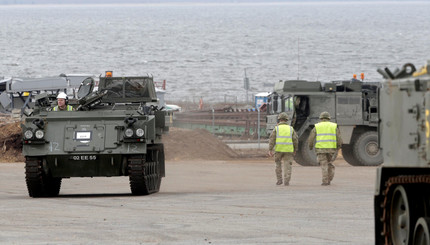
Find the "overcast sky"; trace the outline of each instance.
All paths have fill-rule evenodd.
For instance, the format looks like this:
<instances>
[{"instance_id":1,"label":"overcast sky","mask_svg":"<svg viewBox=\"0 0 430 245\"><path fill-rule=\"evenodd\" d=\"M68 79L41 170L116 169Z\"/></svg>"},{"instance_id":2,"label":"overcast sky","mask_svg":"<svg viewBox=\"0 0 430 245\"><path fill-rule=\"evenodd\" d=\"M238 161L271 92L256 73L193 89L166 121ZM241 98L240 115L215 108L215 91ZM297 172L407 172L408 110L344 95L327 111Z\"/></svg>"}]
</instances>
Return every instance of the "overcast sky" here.
<instances>
[{"instance_id":1,"label":"overcast sky","mask_svg":"<svg viewBox=\"0 0 430 245\"><path fill-rule=\"evenodd\" d=\"M371 0L0 0L0 4L99 4L122 3L154 3L185 2L183 3L190 2L199 2L203 3L205 2L216 3L223 2L228 3L251 2L292 2L315 1L341 1L339 2L348 1L353 1L357 2L364 1L373 1ZM391 1L409 1L407 0L388 0Z\"/></svg>"},{"instance_id":2,"label":"overcast sky","mask_svg":"<svg viewBox=\"0 0 430 245\"><path fill-rule=\"evenodd\" d=\"M117 3L155 3L178 2L233 2L231 3L238 2L276 2L297 1L301 0L271 0L267 1L261 0L0 0L0 4L94 4Z\"/></svg>"}]
</instances>

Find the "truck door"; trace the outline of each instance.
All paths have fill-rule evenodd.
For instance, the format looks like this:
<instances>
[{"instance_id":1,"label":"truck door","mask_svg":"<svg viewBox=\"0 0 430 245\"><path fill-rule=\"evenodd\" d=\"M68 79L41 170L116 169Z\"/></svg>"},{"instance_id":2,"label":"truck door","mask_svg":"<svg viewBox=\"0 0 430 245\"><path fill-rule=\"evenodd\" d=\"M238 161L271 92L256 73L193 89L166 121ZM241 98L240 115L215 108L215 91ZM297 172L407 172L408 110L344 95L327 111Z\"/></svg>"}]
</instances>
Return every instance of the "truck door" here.
<instances>
[{"instance_id":1,"label":"truck door","mask_svg":"<svg viewBox=\"0 0 430 245\"><path fill-rule=\"evenodd\" d=\"M289 124L291 124L292 119L294 115L295 110L294 109L294 99L293 95L287 95L287 96L283 98L283 104L284 106L283 111L286 112L289 118Z\"/></svg>"},{"instance_id":2,"label":"truck door","mask_svg":"<svg viewBox=\"0 0 430 245\"><path fill-rule=\"evenodd\" d=\"M336 104L336 115L337 123L341 125L354 125L363 123L362 101L361 93L348 92L343 94L337 93Z\"/></svg>"}]
</instances>

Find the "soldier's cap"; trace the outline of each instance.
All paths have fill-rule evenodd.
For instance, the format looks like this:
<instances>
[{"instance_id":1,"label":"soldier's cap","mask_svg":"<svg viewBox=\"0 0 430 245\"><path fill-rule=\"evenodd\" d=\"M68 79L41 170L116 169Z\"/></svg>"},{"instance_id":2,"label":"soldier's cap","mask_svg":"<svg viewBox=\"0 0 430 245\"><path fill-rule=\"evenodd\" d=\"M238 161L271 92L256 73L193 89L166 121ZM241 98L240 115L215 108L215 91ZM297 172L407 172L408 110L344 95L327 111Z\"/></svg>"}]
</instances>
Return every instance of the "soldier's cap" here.
<instances>
[{"instance_id":1,"label":"soldier's cap","mask_svg":"<svg viewBox=\"0 0 430 245\"><path fill-rule=\"evenodd\" d=\"M322 119L331 119L331 118L330 114L326 111L325 111L321 113L319 118Z\"/></svg>"},{"instance_id":2,"label":"soldier's cap","mask_svg":"<svg viewBox=\"0 0 430 245\"><path fill-rule=\"evenodd\" d=\"M280 113L278 116L278 120L287 120L285 121L289 120L288 115L284 112Z\"/></svg>"}]
</instances>

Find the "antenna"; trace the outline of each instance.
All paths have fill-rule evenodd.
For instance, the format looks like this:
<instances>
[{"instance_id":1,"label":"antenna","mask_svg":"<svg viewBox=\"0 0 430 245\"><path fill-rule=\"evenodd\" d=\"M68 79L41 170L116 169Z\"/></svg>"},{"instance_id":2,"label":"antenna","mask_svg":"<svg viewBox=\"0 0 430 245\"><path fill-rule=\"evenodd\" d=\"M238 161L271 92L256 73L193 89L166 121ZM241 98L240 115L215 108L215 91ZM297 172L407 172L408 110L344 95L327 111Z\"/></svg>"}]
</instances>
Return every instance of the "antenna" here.
<instances>
[{"instance_id":1,"label":"antenna","mask_svg":"<svg viewBox=\"0 0 430 245\"><path fill-rule=\"evenodd\" d=\"M248 95L249 85L250 87L249 82L249 78L247 76L246 72L246 68L244 68L244 76L245 74L244 81L244 88L246 91L246 103L248 103Z\"/></svg>"},{"instance_id":2,"label":"antenna","mask_svg":"<svg viewBox=\"0 0 430 245\"><path fill-rule=\"evenodd\" d=\"M297 39L297 47L298 51L297 60L298 58L297 67L297 80L301 79L299 78L300 76L299 77L300 71L300 56L299 41L299 36Z\"/></svg>"}]
</instances>

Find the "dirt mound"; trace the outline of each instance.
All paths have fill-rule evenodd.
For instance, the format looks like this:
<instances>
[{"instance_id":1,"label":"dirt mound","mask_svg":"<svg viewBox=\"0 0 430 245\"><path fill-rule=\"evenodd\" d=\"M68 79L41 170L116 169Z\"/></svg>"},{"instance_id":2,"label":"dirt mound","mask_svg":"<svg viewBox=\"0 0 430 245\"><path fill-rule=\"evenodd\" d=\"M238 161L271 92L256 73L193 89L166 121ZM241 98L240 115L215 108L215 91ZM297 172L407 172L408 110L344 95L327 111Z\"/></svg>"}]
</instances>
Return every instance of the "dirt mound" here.
<instances>
[{"instance_id":1,"label":"dirt mound","mask_svg":"<svg viewBox=\"0 0 430 245\"><path fill-rule=\"evenodd\" d=\"M0 162L22 162L25 160L21 153L22 151L22 135L21 131L20 122L8 122L8 123L0 125L0 152L1 150Z\"/></svg>"},{"instance_id":2,"label":"dirt mound","mask_svg":"<svg viewBox=\"0 0 430 245\"><path fill-rule=\"evenodd\" d=\"M234 151L223 142L204 129L197 129L191 130L176 128L171 128L168 134L163 136L163 141L165 148L166 160L194 160L198 159L213 160L226 160L240 157L239 154Z\"/></svg>"}]
</instances>

